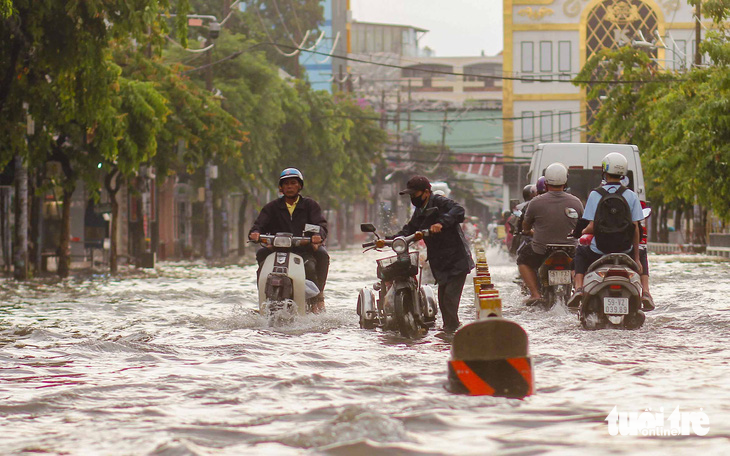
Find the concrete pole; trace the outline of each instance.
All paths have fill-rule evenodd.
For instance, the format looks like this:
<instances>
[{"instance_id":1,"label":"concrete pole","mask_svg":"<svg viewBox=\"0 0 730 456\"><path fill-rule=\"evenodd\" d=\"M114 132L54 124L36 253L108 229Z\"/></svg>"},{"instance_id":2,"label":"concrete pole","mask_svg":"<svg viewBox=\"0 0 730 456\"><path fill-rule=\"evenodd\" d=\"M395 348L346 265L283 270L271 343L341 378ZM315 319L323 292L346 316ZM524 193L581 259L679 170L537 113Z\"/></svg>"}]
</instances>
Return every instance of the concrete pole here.
<instances>
[{"instance_id":1,"label":"concrete pole","mask_svg":"<svg viewBox=\"0 0 730 456\"><path fill-rule=\"evenodd\" d=\"M16 193L15 216L15 236L14 259L14 278L17 280L27 280L28 271L28 174L26 165L20 155L16 155L15 160L15 179Z\"/></svg>"}]
</instances>

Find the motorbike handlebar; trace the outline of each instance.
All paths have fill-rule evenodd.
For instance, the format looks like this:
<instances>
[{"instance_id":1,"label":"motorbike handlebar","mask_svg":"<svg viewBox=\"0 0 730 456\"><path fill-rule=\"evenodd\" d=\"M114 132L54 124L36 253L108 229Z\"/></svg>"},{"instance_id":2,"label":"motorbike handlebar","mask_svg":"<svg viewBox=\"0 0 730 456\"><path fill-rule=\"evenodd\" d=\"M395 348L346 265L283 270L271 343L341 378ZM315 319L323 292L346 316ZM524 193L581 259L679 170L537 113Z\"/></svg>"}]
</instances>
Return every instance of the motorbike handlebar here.
<instances>
[{"instance_id":1,"label":"motorbike handlebar","mask_svg":"<svg viewBox=\"0 0 730 456\"><path fill-rule=\"evenodd\" d=\"M257 244L262 244L270 246L273 246L273 241L278 236L274 235L270 235L260 234L258 241L249 240L249 242ZM307 245L312 243L312 238L304 236L291 236L292 246L298 246Z\"/></svg>"},{"instance_id":2,"label":"motorbike handlebar","mask_svg":"<svg viewBox=\"0 0 730 456\"><path fill-rule=\"evenodd\" d=\"M372 242L367 242L362 244L362 247L365 248L374 247L375 245L375 241L370 241Z\"/></svg>"}]
</instances>

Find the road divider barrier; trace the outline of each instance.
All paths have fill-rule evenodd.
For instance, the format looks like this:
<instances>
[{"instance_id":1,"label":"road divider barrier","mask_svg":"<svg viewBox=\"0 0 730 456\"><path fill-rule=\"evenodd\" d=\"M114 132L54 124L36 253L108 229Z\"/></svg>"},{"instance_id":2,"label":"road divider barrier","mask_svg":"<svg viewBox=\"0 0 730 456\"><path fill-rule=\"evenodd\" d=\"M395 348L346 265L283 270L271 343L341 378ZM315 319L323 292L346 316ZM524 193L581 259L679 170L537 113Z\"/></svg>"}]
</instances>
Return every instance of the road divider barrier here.
<instances>
[{"instance_id":1,"label":"road divider barrier","mask_svg":"<svg viewBox=\"0 0 730 456\"><path fill-rule=\"evenodd\" d=\"M502 304L500 296L491 279L484 245L476 245L475 252L477 261L474 282L476 313L476 321L466 324L454 334L451 349L451 359L448 363L448 380L447 389L453 393L475 395L486 395L511 398L523 398L533 394L533 386L534 380L532 359L529 354L527 334L521 326L509 320L502 318Z\"/></svg>"}]
</instances>

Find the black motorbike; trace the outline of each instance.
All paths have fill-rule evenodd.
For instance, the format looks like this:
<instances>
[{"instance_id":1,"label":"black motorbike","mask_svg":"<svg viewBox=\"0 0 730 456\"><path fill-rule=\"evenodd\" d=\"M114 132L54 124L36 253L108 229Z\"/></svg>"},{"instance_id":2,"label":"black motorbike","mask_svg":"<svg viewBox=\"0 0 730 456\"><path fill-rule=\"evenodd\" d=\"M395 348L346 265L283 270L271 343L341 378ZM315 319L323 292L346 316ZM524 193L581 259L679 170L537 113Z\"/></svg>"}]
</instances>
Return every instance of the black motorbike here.
<instances>
[{"instance_id":1,"label":"black motorbike","mask_svg":"<svg viewBox=\"0 0 730 456\"><path fill-rule=\"evenodd\" d=\"M375 234L377 240L362 244L365 251L390 247L396 255L377 260L377 276L379 281L371 287L366 287L360 290L357 305L357 311L361 328L368 329L380 327L386 330L395 330L405 337L412 338L422 334L435 325L437 311L435 294L430 286L420 284L419 251L410 251L410 246L429 234L428 230L419 231L409 236L401 236L386 240L377 235L375 227L371 224L361 224L361 231Z\"/></svg>"},{"instance_id":2,"label":"black motorbike","mask_svg":"<svg viewBox=\"0 0 730 456\"><path fill-rule=\"evenodd\" d=\"M559 301L566 303L572 293L573 286L572 263L576 249L575 245L547 244L546 249L547 257L537 271L538 278L543 298L542 303L546 308L550 309Z\"/></svg>"}]
</instances>

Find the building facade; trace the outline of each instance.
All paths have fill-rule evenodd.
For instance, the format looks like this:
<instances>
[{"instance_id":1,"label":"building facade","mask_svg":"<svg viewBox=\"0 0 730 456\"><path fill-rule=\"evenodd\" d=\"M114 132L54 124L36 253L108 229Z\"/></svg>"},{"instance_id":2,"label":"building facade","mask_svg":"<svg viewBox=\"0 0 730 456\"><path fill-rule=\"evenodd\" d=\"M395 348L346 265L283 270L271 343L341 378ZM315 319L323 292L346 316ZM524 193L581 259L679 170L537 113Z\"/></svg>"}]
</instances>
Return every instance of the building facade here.
<instances>
[{"instance_id":1,"label":"building facade","mask_svg":"<svg viewBox=\"0 0 730 456\"><path fill-rule=\"evenodd\" d=\"M576 142L588 140L586 128L599 104L586 102L586 91L569 82L581 69L589 57L602 49L630 45L644 47L655 60L659 69L680 70L689 66L694 60L695 36L692 7L682 0L504 0L504 74L520 79L503 81L504 117L515 117L514 122L505 122L503 127L504 155L518 157L529 157L539 142Z\"/></svg>"}]
</instances>

